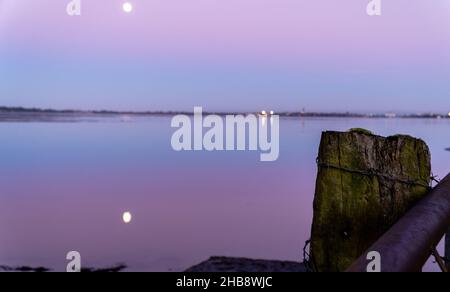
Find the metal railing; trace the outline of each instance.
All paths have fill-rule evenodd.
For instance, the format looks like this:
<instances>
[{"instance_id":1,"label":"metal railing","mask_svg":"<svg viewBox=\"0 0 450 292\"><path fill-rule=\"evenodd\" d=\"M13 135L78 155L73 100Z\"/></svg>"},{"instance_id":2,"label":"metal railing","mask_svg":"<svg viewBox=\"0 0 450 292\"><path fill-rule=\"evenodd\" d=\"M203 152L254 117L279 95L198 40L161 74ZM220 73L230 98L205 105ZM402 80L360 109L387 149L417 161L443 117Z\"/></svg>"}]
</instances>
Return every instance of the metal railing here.
<instances>
[{"instance_id":1,"label":"metal railing","mask_svg":"<svg viewBox=\"0 0 450 292\"><path fill-rule=\"evenodd\" d=\"M449 266L437 252L436 247L448 231L450 224L450 174L445 178L427 196L414 207L403 217L346 271L351 272L366 272L368 264L367 255L372 252L376 252L380 254L381 258L381 272L420 272L430 256L434 256L442 271L448 271Z\"/></svg>"}]
</instances>

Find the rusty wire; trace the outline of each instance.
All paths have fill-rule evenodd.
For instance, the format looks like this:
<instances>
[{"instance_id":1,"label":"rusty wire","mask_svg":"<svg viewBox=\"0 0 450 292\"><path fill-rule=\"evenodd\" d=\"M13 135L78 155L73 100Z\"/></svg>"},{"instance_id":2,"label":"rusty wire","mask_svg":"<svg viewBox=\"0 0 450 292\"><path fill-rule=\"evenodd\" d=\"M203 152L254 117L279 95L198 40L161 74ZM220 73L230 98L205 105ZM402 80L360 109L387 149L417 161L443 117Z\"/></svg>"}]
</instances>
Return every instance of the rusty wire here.
<instances>
[{"instance_id":1,"label":"rusty wire","mask_svg":"<svg viewBox=\"0 0 450 292\"><path fill-rule=\"evenodd\" d=\"M425 188L431 190L432 186L427 182L421 182L418 180L414 180L394 177L378 172L373 169L365 170L367 171L353 169L344 167L338 165L322 162L317 159L317 163L318 167L330 168L347 172L355 174L358 174L370 177L378 177L382 178L407 185L416 186L420 186Z\"/></svg>"}]
</instances>

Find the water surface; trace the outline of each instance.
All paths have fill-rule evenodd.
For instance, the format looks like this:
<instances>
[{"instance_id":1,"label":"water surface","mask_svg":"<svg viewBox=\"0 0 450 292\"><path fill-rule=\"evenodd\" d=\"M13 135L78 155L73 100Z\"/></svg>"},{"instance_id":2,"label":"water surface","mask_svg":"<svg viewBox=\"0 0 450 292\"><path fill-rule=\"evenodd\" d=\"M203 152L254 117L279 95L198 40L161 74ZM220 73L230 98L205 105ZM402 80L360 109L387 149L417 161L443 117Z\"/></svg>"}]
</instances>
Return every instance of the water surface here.
<instances>
[{"instance_id":1,"label":"water surface","mask_svg":"<svg viewBox=\"0 0 450 292\"><path fill-rule=\"evenodd\" d=\"M450 122L446 120L398 119L339 119L335 118L281 119L280 160L270 163L259 161L259 152L173 152L170 143L172 132L169 117L109 118L93 118L67 121L21 122L0 122L0 265L46 266L56 270L65 270L67 251L75 250L81 253L83 266L103 267L125 262L131 271L181 271L214 255L301 261L303 244L309 237L312 218L312 205L317 167L315 163L322 130L347 130L354 127L367 128L380 135L409 134L424 139L431 148L434 173L442 178L449 170L448 163L450 153L444 150L450 146ZM130 224L123 224L122 215L125 211L131 212L133 219ZM437 270L434 265L428 264L426 270Z\"/></svg>"}]
</instances>

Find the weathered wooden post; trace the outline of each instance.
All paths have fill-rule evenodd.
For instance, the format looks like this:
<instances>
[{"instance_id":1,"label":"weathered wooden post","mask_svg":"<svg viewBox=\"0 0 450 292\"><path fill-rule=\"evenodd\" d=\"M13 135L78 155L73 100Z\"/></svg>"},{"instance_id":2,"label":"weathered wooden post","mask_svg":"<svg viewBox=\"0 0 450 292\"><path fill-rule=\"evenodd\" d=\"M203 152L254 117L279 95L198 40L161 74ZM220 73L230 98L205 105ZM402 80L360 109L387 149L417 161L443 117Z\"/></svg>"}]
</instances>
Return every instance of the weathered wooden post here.
<instances>
[{"instance_id":1,"label":"weathered wooden post","mask_svg":"<svg viewBox=\"0 0 450 292\"><path fill-rule=\"evenodd\" d=\"M314 214L311 243L311 258L313 265L317 271L344 271L368 248L409 210L414 204L425 196L429 190L431 172L430 153L426 143L421 140L408 136L380 137L361 129L355 129L348 132L323 132L318 159L318 173L314 206Z\"/></svg>"}]
</instances>

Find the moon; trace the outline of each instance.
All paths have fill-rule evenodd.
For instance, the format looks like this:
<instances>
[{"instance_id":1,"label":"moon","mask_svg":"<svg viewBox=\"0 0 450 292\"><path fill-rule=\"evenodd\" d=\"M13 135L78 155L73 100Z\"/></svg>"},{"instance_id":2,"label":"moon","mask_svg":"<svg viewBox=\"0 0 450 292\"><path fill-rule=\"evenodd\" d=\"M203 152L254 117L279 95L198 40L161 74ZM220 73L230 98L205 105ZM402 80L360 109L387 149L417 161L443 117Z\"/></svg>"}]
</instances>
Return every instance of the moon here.
<instances>
[{"instance_id":1,"label":"moon","mask_svg":"<svg viewBox=\"0 0 450 292\"><path fill-rule=\"evenodd\" d=\"M125 2L127 3L124 3L122 7L124 12L129 13L131 13L133 10L133 5L129 2Z\"/></svg>"},{"instance_id":2,"label":"moon","mask_svg":"<svg viewBox=\"0 0 450 292\"><path fill-rule=\"evenodd\" d=\"M132 214L129 212L124 212L122 218L123 218L123 222L126 224L131 223L132 219Z\"/></svg>"}]
</instances>

